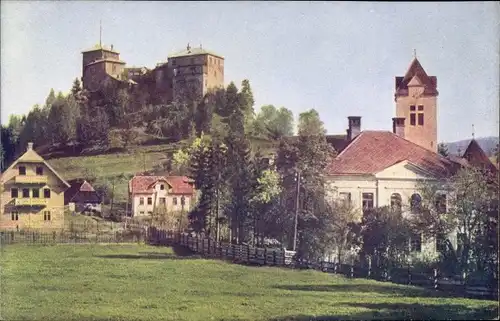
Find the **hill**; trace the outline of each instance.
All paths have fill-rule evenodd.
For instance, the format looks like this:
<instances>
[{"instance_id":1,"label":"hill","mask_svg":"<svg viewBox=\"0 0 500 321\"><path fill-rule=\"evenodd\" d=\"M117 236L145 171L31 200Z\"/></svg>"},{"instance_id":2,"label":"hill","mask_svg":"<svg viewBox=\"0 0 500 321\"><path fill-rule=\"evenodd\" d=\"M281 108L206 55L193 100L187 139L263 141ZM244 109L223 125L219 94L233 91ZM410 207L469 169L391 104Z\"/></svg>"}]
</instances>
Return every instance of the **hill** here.
<instances>
[{"instance_id":1,"label":"hill","mask_svg":"<svg viewBox=\"0 0 500 321\"><path fill-rule=\"evenodd\" d=\"M488 157L493 156L493 152L499 142L499 137L490 136L488 137L476 138L476 140L480 146L484 151ZM466 140L462 140L453 142L445 143L448 149L448 152L453 155L458 155L459 149L463 153L467 147L470 142L470 138Z\"/></svg>"},{"instance_id":2,"label":"hill","mask_svg":"<svg viewBox=\"0 0 500 321\"><path fill-rule=\"evenodd\" d=\"M162 171L167 162L171 159L171 155L186 145L187 141L182 141L174 143L169 143L158 141L149 143L152 145L142 145L132 146L125 149L91 150L80 150L76 149L76 153L72 148L68 150L41 148L40 153L49 163L59 173L67 180L77 179L77 178L90 180L95 179L94 186L106 184L110 187L111 181L115 180L114 193L114 209L121 210L125 210L128 190L128 179L122 177L131 177L136 174L146 172ZM252 151L260 150L265 153L274 148L274 143L270 141L258 138L251 138ZM105 214L108 207L104 206Z\"/></svg>"}]
</instances>

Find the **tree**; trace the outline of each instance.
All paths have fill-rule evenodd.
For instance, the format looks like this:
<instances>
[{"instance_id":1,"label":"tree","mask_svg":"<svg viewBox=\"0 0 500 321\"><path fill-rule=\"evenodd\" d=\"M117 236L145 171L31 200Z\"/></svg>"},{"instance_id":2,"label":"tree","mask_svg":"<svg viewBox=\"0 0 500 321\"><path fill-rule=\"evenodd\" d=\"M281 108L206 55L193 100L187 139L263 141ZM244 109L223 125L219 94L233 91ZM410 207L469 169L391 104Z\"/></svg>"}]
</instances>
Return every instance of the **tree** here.
<instances>
[{"instance_id":1,"label":"tree","mask_svg":"<svg viewBox=\"0 0 500 321\"><path fill-rule=\"evenodd\" d=\"M327 209L325 199L327 195L325 175L329 164L334 154L334 150L326 140L324 127L317 111L311 110L299 115L299 137L289 142L285 140L281 142L278 152L277 166L283 178L284 196L285 208L296 209L297 196L299 200L299 204L297 232L298 237L297 254L304 258L318 258L322 256L325 247L322 238L318 236L325 233L322 226L323 216ZM295 215L295 209L284 214L289 220L288 226L294 226L293 219ZM300 175L299 195L297 195L297 174ZM294 235L293 230L289 228L287 234ZM293 239L287 236L290 244Z\"/></svg>"},{"instance_id":2,"label":"tree","mask_svg":"<svg viewBox=\"0 0 500 321\"><path fill-rule=\"evenodd\" d=\"M474 272L484 271L491 274L497 269L498 255L498 242L496 234L498 203L498 178L493 176L490 172L474 167L464 167L451 177L442 182L423 182L420 187L422 194L427 196L428 201L422 205L419 215L412 216L413 225L419 230L437 237L446 245L444 252L448 253L447 257L456 259L449 266L456 267L458 271L467 275ZM457 233L457 247L453 246L450 237L451 233ZM439 190L442 192L432 194L428 190L433 191Z\"/></svg>"},{"instance_id":3,"label":"tree","mask_svg":"<svg viewBox=\"0 0 500 321\"><path fill-rule=\"evenodd\" d=\"M252 124L254 120L255 115L254 110L254 103L255 103L252 90L250 84L249 80L246 79L242 81L241 88L241 93L240 93L242 109L243 110L244 118L245 133L250 133Z\"/></svg>"},{"instance_id":4,"label":"tree","mask_svg":"<svg viewBox=\"0 0 500 321\"><path fill-rule=\"evenodd\" d=\"M283 107L278 109L272 105L262 106L253 123L253 134L259 137L269 138L271 139L278 140L282 137L293 135L293 113L289 110Z\"/></svg>"},{"instance_id":5,"label":"tree","mask_svg":"<svg viewBox=\"0 0 500 321\"><path fill-rule=\"evenodd\" d=\"M376 266L389 263L387 261L397 262L399 257L405 253L409 254L409 242L411 235L411 229L408 221L404 219L402 211L386 207L379 207L365 210L362 217L361 228L362 245L361 252L362 256L370 256L375 259Z\"/></svg>"},{"instance_id":6,"label":"tree","mask_svg":"<svg viewBox=\"0 0 500 321\"><path fill-rule=\"evenodd\" d=\"M447 144L441 143L439 144L438 145L438 152L441 156L446 157L449 155L448 149L446 145Z\"/></svg>"}]
</instances>

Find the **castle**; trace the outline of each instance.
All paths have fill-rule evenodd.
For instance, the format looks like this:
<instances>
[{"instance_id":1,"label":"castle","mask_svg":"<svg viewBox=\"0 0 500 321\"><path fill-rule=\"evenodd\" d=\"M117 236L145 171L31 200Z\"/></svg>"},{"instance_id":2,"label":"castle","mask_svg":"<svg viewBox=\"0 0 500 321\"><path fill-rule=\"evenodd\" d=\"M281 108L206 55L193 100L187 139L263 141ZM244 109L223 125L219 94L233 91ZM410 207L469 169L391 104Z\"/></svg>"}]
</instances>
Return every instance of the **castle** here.
<instances>
[{"instance_id":1,"label":"castle","mask_svg":"<svg viewBox=\"0 0 500 321\"><path fill-rule=\"evenodd\" d=\"M120 60L120 53L114 49L113 45L106 47L100 43L92 48L82 52L82 78L83 88L91 92L99 91L106 81L126 83L132 86L142 83L148 84L153 87L152 89L165 98L166 102L170 102L182 96L188 90L199 96L205 95L210 89L224 86L224 57L204 49L202 47L194 48L188 44L186 49L169 56L166 62L158 63L155 68L151 70L145 67L126 67L125 61Z\"/></svg>"}]
</instances>

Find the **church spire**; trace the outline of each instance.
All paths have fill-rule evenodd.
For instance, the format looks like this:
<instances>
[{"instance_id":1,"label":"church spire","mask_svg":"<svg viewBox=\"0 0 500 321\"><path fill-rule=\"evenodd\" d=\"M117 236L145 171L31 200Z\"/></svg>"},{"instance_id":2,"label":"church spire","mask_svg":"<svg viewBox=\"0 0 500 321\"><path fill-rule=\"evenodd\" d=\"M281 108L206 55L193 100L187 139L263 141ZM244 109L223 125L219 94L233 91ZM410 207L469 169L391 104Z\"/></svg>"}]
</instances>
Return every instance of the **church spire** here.
<instances>
[{"instance_id":1,"label":"church spire","mask_svg":"<svg viewBox=\"0 0 500 321\"><path fill-rule=\"evenodd\" d=\"M413 50L414 59L417 59L417 56L416 49Z\"/></svg>"}]
</instances>

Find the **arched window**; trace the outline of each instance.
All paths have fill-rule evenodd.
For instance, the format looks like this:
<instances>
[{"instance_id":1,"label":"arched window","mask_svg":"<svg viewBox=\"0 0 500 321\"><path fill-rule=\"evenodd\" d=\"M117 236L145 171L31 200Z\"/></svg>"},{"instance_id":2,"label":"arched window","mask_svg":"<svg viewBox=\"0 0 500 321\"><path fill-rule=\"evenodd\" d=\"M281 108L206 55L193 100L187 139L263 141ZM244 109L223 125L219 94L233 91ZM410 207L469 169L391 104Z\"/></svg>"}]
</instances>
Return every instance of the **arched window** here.
<instances>
[{"instance_id":1,"label":"arched window","mask_svg":"<svg viewBox=\"0 0 500 321\"><path fill-rule=\"evenodd\" d=\"M447 212L447 198L445 194L439 194L436 196L435 207L439 214L443 214Z\"/></svg>"},{"instance_id":2,"label":"arched window","mask_svg":"<svg viewBox=\"0 0 500 321\"><path fill-rule=\"evenodd\" d=\"M422 200L420 195L417 193L416 193L412 195L410 199L411 212L413 213L417 213L420 211L421 203Z\"/></svg>"},{"instance_id":3,"label":"arched window","mask_svg":"<svg viewBox=\"0 0 500 321\"><path fill-rule=\"evenodd\" d=\"M402 204L402 200L401 195L397 193L393 193L391 196L391 209L396 210L401 210Z\"/></svg>"}]
</instances>

